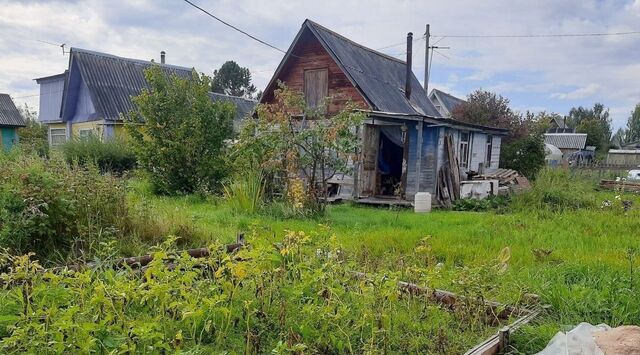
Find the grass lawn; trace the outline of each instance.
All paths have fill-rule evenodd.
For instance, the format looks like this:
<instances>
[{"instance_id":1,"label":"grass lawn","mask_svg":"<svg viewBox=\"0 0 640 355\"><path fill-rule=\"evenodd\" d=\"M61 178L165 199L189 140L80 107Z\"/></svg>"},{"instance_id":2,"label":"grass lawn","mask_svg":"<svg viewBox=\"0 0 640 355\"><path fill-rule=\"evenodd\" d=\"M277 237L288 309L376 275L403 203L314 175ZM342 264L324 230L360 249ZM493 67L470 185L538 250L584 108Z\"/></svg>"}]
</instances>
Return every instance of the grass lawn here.
<instances>
[{"instance_id":1,"label":"grass lawn","mask_svg":"<svg viewBox=\"0 0 640 355\"><path fill-rule=\"evenodd\" d=\"M224 204L199 200L192 197L172 198L146 195L148 202L160 217L189 230L196 238L189 239L188 246L205 245L212 239L230 243L238 232L248 233L249 243L270 243L280 241L286 230L314 231L321 225L328 226L343 248L354 257L362 271L399 273L402 279L415 281L429 286L472 295L479 293L484 297L507 303L517 302L526 292L541 295L542 302L551 305L551 310L534 324L521 330L515 338L518 350L526 353L541 349L555 332L585 320L594 324L603 322L613 326L624 324L640 324L640 299L634 295L640 284L634 274L640 248L640 215L636 209L625 214L620 210L586 209L556 213L546 211L508 213L435 211L429 214L416 214L409 210L395 210L357 206L347 204L330 206L325 216L318 219L279 219L259 215L251 216L235 214ZM510 257L505 266L498 259L503 249L509 247ZM614 193L594 192L594 198L600 200L613 199ZM428 245L428 255L416 252L418 245ZM636 207L640 202L636 196L624 196L634 200ZM414 272L416 266L428 272Z\"/></svg>"}]
</instances>

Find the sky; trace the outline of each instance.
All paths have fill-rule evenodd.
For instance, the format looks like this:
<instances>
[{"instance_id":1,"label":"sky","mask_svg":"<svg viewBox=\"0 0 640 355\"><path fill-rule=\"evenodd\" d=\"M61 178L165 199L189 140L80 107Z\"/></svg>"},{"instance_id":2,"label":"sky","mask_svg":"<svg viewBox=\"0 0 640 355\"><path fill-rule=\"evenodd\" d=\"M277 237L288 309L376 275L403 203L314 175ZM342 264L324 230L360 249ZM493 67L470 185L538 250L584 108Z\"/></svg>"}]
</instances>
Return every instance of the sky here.
<instances>
[{"instance_id":1,"label":"sky","mask_svg":"<svg viewBox=\"0 0 640 355\"><path fill-rule=\"evenodd\" d=\"M423 82L425 41L420 40L428 22L431 28L431 42L446 48L433 55L429 86L463 97L477 89L490 90L510 99L512 108L518 111L545 111L566 114L573 107L602 103L609 108L614 128L623 127L635 105L640 103L640 35L536 38L472 38L455 36L482 35L528 35L602 33L640 31L640 0L464 0L437 1L381 0L265 1L233 0L191 0L196 4L228 22L285 51L307 17L363 45L404 59L406 32L414 32L413 72ZM18 1L0 0L0 92L10 94L18 105L26 104L38 109L38 86L33 79L63 72L68 67L68 58L59 46L83 48L131 58L159 60L159 51L167 51L167 63L195 68L209 75L229 59L252 70L253 81L260 90L266 85L283 56L281 52L260 44L205 15L181 0L118 0Z\"/></svg>"}]
</instances>

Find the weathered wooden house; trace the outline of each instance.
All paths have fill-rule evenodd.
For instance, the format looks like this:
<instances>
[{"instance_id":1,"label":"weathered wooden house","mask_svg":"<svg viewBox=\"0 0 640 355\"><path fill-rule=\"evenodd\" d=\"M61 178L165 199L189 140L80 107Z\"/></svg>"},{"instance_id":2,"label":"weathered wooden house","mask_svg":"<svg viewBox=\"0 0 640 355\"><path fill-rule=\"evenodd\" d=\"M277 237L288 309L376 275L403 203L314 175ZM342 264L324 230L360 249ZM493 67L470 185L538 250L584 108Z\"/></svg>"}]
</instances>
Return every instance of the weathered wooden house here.
<instances>
[{"instance_id":1,"label":"weathered wooden house","mask_svg":"<svg viewBox=\"0 0 640 355\"><path fill-rule=\"evenodd\" d=\"M84 137L88 135L94 135L106 140L123 134L123 125L122 116L127 114L135 107L131 99L148 86L143 71L153 65L158 65L168 74L174 74L183 78L189 77L194 69L165 64L165 53L161 52L160 63L120 57L108 54L71 47L68 68L64 73L35 79L40 86L40 106L39 121L48 124L50 144L55 146L63 143L73 137ZM230 101L236 106L236 120L241 119L251 111L257 102L252 100L211 93L212 101Z\"/></svg>"},{"instance_id":2,"label":"weathered wooden house","mask_svg":"<svg viewBox=\"0 0 640 355\"><path fill-rule=\"evenodd\" d=\"M361 157L355 172L354 186L356 198L396 197L406 201L412 201L416 192L436 192L438 171L448 160L444 147L445 136L450 136L454 143L456 156L459 160L460 172L498 169L501 137L506 134L506 130L465 123L443 117L431 102L426 92L411 70L411 35L407 39L408 47L407 62L389 56L356 43L310 20L306 20L293 41L264 92L260 102L265 103L273 102L278 81L303 93L308 105L315 106L322 102L328 102L326 110L329 116L343 109L349 101L356 104L369 116L361 130Z\"/></svg>"},{"instance_id":3,"label":"weathered wooden house","mask_svg":"<svg viewBox=\"0 0 640 355\"><path fill-rule=\"evenodd\" d=\"M11 98L8 94L0 94L0 149L9 150L19 141L18 132L18 128L26 126L24 120Z\"/></svg>"}]
</instances>

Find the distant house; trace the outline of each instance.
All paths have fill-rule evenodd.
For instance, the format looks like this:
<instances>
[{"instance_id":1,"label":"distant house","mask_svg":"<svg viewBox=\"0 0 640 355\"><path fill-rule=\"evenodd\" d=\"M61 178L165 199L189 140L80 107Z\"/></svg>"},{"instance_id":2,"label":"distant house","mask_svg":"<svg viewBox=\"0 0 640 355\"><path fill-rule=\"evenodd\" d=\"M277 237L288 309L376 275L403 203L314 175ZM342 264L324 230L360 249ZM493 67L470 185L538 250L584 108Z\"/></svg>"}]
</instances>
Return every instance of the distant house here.
<instances>
[{"instance_id":1,"label":"distant house","mask_svg":"<svg viewBox=\"0 0 640 355\"><path fill-rule=\"evenodd\" d=\"M557 117L553 117L550 123L550 126L546 133L575 133L575 129L569 126L566 122L566 116L565 118Z\"/></svg>"},{"instance_id":2,"label":"distant house","mask_svg":"<svg viewBox=\"0 0 640 355\"><path fill-rule=\"evenodd\" d=\"M579 151L584 150L585 148L587 138L587 134L581 133L544 133L544 143L554 146L559 149L563 154L563 159L568 159L570 154Z\"/></svg>"},{"instance_id":3,"label":"distant house","mask_svg":"<svg viewBox=\"0 0 640 355\"><path fill-rule=\"evenodd\" d=\"M429 93L429 98L439 113L443 117L451 118L455 107L467 101L461 99L437 89L432 89L430 95Z\"/></svg>"},{"instance_id":4,"label":"distant house","mask_svg":"<svg viewBox=\"0 0 640 355\"><path fill-rule=\"evenodd\" d=\"M506 130L460 122L443 116L430 101L426 92L405 62L361 45L314 22L305 20L266 88L261 99L262 104L274 102L274 92L278 87L278 82L283 82L289 87L302 93L308 106L313 107L327 101L326 112L328 117L344 108L349 101L355 104L368 116L362 128L361 154L355 173L355 197L360 198L399 197L412 201L417 192L436 192L438 170L447 162L444 147L445 136L451 135L462 171L485 169L490 170L498 168L501 140ZM404 192L397 196L396 191Z\"/></svg>"},{"instance_id":5,"label":"distant house","mask_svg":"<svg viewBox=\"0 0 640 355\"><path fill-rule=\"evenodd\" d=\"M23 118L9 95L0 93L0 149L10 150L19 140L17 129L26 125Z\"/></svg>"},{"instance_id":6,"label":"distant house","mask_svg":"<svg viewBox=\"0 0 640 355\"><path fill-rule=\"evenodd\" d=\"M123 134L123 126L122 115L128 114L134 107L131 98L139 94L143 89L148 87L143 71L153 65L158 65L168 74L174 74L185 79L192 74L192 68L164 64L164 51L161 55L161 63L120 57L108 54L71 47L68 68L64 73L35 79L40 86L40 106L39 121L48 124L50 145L56 146L73 137L83 137L94 135L104 139L109 139ZM243 117L255 106L256 101L210 93L212 100L230 101L236 105L236 119Z\"/></svg>"},{"instance_id":7,"label":"distant house","mask_svg":"<svg viewBox=\"0 0 640 355\"><path fill-rule=\"evenodd\" d=\"M635 167L640 167L640 149L633 148L629 149L610 149L607 154L606 163L608 164L626 166L630 168Z\"/></svg>"}]
</instances>

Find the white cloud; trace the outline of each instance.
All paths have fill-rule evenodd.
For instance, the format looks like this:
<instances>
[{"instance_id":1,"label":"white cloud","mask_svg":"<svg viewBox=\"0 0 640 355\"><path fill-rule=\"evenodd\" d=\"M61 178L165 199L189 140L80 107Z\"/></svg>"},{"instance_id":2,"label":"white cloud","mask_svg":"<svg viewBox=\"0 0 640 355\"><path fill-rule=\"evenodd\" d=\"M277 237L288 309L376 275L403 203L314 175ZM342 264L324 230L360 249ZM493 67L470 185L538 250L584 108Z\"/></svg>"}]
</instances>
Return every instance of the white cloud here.
<instances>
[{"instance_id":1,"label":"white cloud","mask_svg":"<svg viewBox=\"0 0 640 355\"><path fill-rule=\"evenodd\" d=\"M141 59L157 58L160 50L166 50L169 63L194 67L208 74L230 58L251 69L257 86L263 88L283 54L253 41L206 16L181 1L128 0L43 1L22 1L0 0L0 69L0 91L19 96L37 93L38 89L32 78L61 72L66 68L68 57L63 57L59 48L35 41L44 40ZM424 32L425 22L430 22L435 42L444 35L469 34L520 34L610 32L640 30L640 0L607 1L593 0L543 0L520 2L462 0L454 2L410 0L400 2L351 0L326 0L320 7L315 0L290 1L286 0L195 0L200 6L285 50L305 18L310 18L362 44L376 48L403 41L407 32L412 31L416 37ZM472 87L491 88L508 97L515 96L514 106L525 108L546 107L567 111L572 105L587 104L580 100L599 101L616 108L616 115L630 111L640 98L640 36L619 37L541 38L529 39L444 38L437 45L452 47L444 52L450 59L435 55L431 78L441 73L442 86L462 96ZM424 77L424 44L417 43L414 50L414 70L418 78ZM391 54L403 53L403 44L383 50ZM37 106L37 97L18 100ZM624 121L620 115L615 122Z\"/></svg>"},{"instance_id":2,"label":"white cloud","mask_svg":"<svg viewBox=\"0 0 640 355\"><path fill-rule=\"evenodd\" d=\"M573 100L586 98L595 96L601 89L600 85L592 83L585 86L569 92L565 93L555 93L551 94L551 98L554 98L562 100Z\"/></svg>"}]
</instances>

